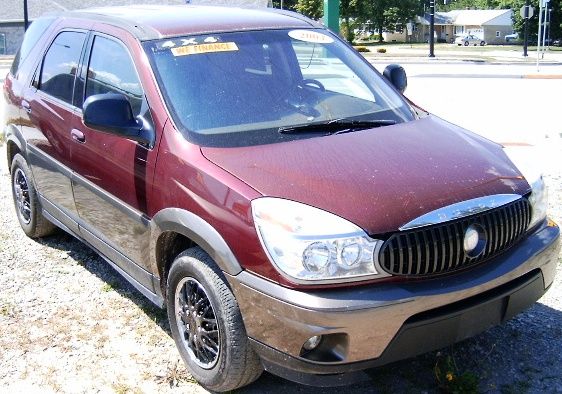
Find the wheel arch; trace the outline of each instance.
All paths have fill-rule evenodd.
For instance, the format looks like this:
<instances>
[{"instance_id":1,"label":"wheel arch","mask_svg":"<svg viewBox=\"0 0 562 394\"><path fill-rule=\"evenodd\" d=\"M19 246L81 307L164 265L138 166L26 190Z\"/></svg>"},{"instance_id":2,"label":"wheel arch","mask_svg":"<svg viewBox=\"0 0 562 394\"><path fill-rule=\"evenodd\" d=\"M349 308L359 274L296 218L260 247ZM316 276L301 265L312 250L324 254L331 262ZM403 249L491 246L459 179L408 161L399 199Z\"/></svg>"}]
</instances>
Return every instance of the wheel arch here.
<instances>
[{"instance_id":1,"label":"wheel arch","mask_svg":"<svg viewBox=\"0 0 562 394\"><path fill-rule=\"evenodd\" d=\"M177 256L186 249L197 246L204 250L216 263L222 271L232 275L236 275L241 272L242 268L227 243L214 227L196 214L180 208L166 208L155 215L151 223L152 228L151 235L151 260L160 280L160 290L166 299L166 285L168 273L172 263Z\"/></svg>"},{"instance_id":2,"label":"wheel arch","mask_svg":"<svg viewBox=\"0 0 562 394\"><path fill-rule=\"evenodd\" d=\"M15 155L19 153L25 156L25 141L16 125L11 124L6 126L6 142L8 171L11 171L11 164Z\"/></svg>"}]
</instances>

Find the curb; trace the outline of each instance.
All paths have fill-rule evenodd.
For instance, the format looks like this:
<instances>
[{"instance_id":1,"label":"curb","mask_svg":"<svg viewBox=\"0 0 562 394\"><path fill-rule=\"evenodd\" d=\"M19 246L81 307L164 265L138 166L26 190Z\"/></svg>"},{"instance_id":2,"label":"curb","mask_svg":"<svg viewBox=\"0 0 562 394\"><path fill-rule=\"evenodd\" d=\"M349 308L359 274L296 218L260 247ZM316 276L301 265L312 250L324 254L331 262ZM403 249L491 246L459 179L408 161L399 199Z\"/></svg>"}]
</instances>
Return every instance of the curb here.
<instances>
[{"instance_id":1,"label":"curb","mask_svg":"<svg viewBox=\"0 0 562 394\"><path fill-rule=\"evenodd\" d=\"M536 64L536 62L528 60L515 58L498 58L490 57L486 58L472 57L440 57L430 58L426 56L386 56L372 52L370 53L361 53L362 56L371 62L378 62L385 63L389 62L426 64L427 63L438 63L461 64L471 63L484 64L507 65L518 65L527 66ZM562 61L552 60L544 60L539 63L542 65L558 66L562 65Z\"/></svg>"},{"instance_id":2,"label":"curb","mask_svg":"<svg viewBox=\"0 0 562 394\"><path fill-rule=\"evenodd\" d=\"M526 79L562 79L562 75L554 74L543 74L545 75L537 74L525 74L527 75L522 75L521 78Z\"/></svg>"},{"instance_id":3,"label":"curb","mask_svg":"<svg viewBox=\"0 0 562 394\"><path fill-rule=\"evenodd\" d=\"M440 74L419 74L410 76L413 78L462 78L485 79L552 79L562 79L562 74L495 74L446 74L442 73Z\"/></svg>"}]
</instances>

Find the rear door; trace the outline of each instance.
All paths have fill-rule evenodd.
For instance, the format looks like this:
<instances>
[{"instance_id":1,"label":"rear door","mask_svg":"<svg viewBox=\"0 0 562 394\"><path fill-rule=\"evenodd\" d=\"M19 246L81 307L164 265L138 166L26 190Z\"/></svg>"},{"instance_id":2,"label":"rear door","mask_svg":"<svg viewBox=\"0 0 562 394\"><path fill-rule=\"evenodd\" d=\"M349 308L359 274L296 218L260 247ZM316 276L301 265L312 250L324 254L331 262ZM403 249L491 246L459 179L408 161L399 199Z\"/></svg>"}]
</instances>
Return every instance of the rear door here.
<instances>
[{"instance_id":1,"label":"rear door","mask_svg":"<svg viewBox=\"0 0 562 394\"><path fill-rule=\"evenodd\" d=\"M145 287L152 289L152 281L148 264L149 246L149 219L147 215L147 197L151 184L156 156L156 150L120 136L105 133L84 126L81 111L74 119L73 132L81 137L73 144L72 153L74 170L73 187L76 205L81 221L80 231L82 236ZM82 102L91 96L109 93L123 94L130 102L134 115L142 118L147 127L153 127L151 114L138 73L129 49L118 36L99 33L93 33L77 86L83 86L83 97L77 105L82 106Z\"/></svg>"},{"instance_id":2,"label":"rear door","mask_svg":"<svg viewBox=\"0 0 562 394\"><path fill-rule=\"evenodd\" d=\"M81 55L88 35L86 31L74 30L62 30L55 36L38 65L30 85L24 89L22 103L22 131L27 142L28 158L37 188L42 198L42 204L58 221L77 233L77 212L74 202L71 184L71 163L72 129L71 125L77 109L73 104L74 83Z\"/></svg>"}]
</instances>

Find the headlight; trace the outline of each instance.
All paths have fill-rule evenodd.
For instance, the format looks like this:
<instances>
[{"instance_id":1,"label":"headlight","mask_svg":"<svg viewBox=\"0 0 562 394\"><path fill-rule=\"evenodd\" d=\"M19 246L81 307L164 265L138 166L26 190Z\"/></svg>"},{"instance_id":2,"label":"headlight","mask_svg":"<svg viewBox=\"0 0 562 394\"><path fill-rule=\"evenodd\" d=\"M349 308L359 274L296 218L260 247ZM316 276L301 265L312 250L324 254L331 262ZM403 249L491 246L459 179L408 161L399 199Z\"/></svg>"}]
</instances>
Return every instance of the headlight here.
<instances>
[{"instance_id":1,"label":"headlight","mask_svg":"<svg viewBox=\"0 0 562 394\"><path fill-rule=\"evenodd\" d=\"M254 222L262 244L274 266L285 276L296 283L325 283L365 279L367 277L383 277L389 275L377 268L376 256L383 241L370 238L363 230L347 220L320 209L292 201L276 198L264 197L252 201L252 209Z\"/></svg>"},{"instance_id":2,"label":"headlight","mask_svg":"<svg viewBox=\"0 0 562 394\"><path fill-rule=\"evenodd\" d=\"M529 200L532 210L532 217L528 228L531 228L546 218L547 213L548 199L547 187L544 182L539 165L542 161L537 150L529 147L517 147L504 147L504 151L513 163L519 170L525 178L531 187L532 191Z\"/></svg>"},{"instance_id":3,"label":"headlight","mask_svg":"<svg viewBox=\"0 0 562 394\"><path fill-rule=\"evenodd\" d=\"M532 189L531 196L528 198L532 208L532 214L531 221L528 228L531 228L546 218L547 214L548 200L548 193L547 188L541 175L536 181L531 184Z\"/></svg>"}]
</instances>

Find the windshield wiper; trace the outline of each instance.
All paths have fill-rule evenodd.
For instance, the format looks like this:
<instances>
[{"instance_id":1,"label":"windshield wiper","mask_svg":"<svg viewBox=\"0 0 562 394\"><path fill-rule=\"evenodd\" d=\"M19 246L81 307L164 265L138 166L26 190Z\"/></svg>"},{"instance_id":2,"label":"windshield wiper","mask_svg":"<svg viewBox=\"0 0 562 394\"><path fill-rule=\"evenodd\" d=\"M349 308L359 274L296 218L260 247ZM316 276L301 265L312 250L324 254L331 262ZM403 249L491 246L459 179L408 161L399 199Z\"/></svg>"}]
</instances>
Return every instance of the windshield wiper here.
<instances>
[{"instance_id":1,"label":"windshield wiper","mask_svg":"<svg viewBox=\"0 0 562 394\"><path fill-rule=\"evenodd\" d=\"M342 133L379 127L397 124L395 120L369 120L367 121L361 120L335 119L327 122L315 123L297 126L281 127L278 129L279 133L286 134L296 133L319 132L330 134L340 134Z\"/></svg>"}]
</instances>

